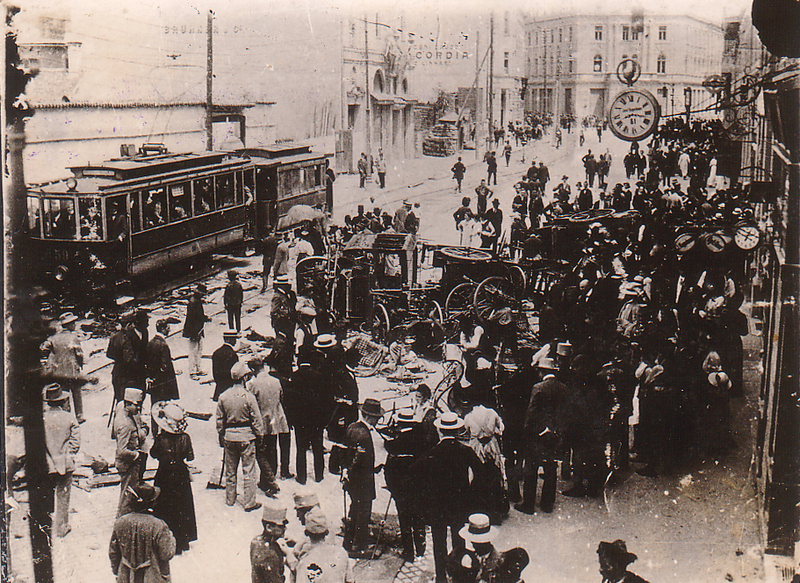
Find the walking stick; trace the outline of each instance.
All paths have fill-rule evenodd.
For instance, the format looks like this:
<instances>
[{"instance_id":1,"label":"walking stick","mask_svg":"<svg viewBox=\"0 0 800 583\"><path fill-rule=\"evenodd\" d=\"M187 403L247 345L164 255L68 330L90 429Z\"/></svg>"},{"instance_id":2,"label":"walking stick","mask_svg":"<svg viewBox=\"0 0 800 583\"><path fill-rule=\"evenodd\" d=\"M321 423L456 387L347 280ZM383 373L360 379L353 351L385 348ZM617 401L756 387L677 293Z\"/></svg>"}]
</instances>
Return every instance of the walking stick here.
<instances>
[{"instance_id":1,"label":"walking stick","mask_svg":"<svg viewBox=\"0 0 800 583\"><path fill-rule=\"evenodd\" d=\"M112 403L108 418L107 428L110 428L112 425L116 410L116 406L118 402L116 398L116 395L112 395Z\"/></svg>"},{"instance_id":2,"label":"walking stick","mask_svg":"<svg viewBox=\"0 0 800 583\"><path fill-rule=\"evenodd\" d=\"M380 528L376 542L373 547L371 555L370 560L374 560L377 549L382 537L384 533L385 526L388 515L389 510L393 497L393 496L390 492L390 497L385 511L384 516L380 524Z\"/></svg>"}]
</instances>

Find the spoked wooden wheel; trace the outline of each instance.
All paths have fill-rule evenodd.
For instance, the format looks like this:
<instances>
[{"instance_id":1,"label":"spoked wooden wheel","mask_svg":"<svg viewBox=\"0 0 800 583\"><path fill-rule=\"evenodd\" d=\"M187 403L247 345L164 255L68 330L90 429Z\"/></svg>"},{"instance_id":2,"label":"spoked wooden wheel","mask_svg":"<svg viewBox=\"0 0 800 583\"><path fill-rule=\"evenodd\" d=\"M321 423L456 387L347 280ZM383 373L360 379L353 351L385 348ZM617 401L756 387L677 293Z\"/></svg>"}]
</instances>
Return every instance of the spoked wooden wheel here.
<instances>
[{"instance_id":1,"label":"spoked wooden wheel","mask_svg":"<svg viewBox=\"0 0 800 583\"><path fill-rule=\"evenodd\" d=\"M518 312L519 307L519 301L516 296L515 284L510 280L503 277L493 276L485 279L476 287L473 299L473 306L478 319L483 322L495 320L504 311Z\"/></svg>"},{"instance_id":2,"label":"spoked wooden wheel","mask_svg":"<svg viewBox=\"0 0 800 583\"><path fill-rule=\"evenodd\" d=\"M465 282L458 285L453 288L448 295L445 302L445 311L448 318L455 318L468 311L472 308L472 304L475 288L475 284L469 282Z\"/></svg>"},{"instance_id":3,"label":"spoked wooden wheel","mask_svg":"<svg viewBox=\"0 0 800 583\"><path fill-rule=\"evenodd\" d=\"M377 304L374 310L371 323L371 330L372 340L382 344L386 342L390 328L390 321L388 312L383 304Z\"/></svg>"},{"instance_id":4,"label":"spoked wooden wheel","mask_svg":"<svg viewBox=\"0 0 800 583\"><path fill-rule=\"evenodd\" d=\"M491 253L477 249L468 247L446 247L441 249L441 254L449 258L462 261L488 261L492 259Z\"/></svg>"}]
</instances>

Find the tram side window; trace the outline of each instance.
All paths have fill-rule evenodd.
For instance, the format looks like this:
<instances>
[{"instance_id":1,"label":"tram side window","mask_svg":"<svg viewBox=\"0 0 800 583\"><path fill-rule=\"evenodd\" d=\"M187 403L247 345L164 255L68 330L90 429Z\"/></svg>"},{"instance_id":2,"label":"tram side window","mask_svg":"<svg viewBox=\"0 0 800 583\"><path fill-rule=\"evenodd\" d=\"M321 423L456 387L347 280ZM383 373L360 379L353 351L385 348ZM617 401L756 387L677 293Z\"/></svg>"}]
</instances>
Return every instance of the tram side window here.
<instances>
[{"instance_id":1,"label":"tram side window","mask_svg":"<svg viewBox=\"0 0 800 583\"><path fill-rule=\"evenodd\" d=\"M131 226L133 232L138 232L142 230L142 227L140 211L140 197L142 193L137 191L130 194L130 208Z\"/></svg>"},{"instance_id":2,"label":"tram side window","mask_svg":"<svg viewBox=\"0 0 800 583\"><path fill-rule=\"evenodd\" d=\"M34 237L39 237L41 232L40 227L41 224L40 217L41 206L39 197L27 197L28 220L27 225L30 232Z\"/></svg>"},{"instance_id":3,"label":"tram side window","mask_svg":"<svg viewBox=\"0 0 800 583\"><path fill-rule=\"evenodd\" d=\"M235 202L234 183L233 174L225 174L216 177L218 208L222 208L234 206Z\"/></svg>"},{"instance_id":4,"label":"tram side window","mask_svg":"<svg viewBox=\"0 0 800 583\"><path fill-rule=\"evenodd\" d=\"M144 225L144 229L153 228L167 223L166 206L166 196L165 187L150 189L143 191L143 200L142 205Z\"/></svg>"},{"instance_id":5,"label":"tram side window","mask_svg":"<svg viewBox=\"0 0 800 583\"><path fill-rule=\"evenodd\" d=\"M319 187L322 183L322 174L323 176L322 165L318 165L320 164L314 166L314 181L315 179L314 185Z\"/></svg>"},{"instance_id":6,"label":"tram side window","mask_svg":"<svg viewBox=\"0 0 800 583\"><path fill-rule=\"evenodd\" d=\"M57 199L45 199L44 210L45 232L46 236L58 239L74 239L76 234L76 227L75 208L74 201L69 199Z\"/></svg>"},{"instance_id":7,"label":"tram side window","mask_svg":"<svg viewBox=\"0 0 800 583\"><path fill-rule=\"evenodd\" d=\"M106 207L108 220L107 227L108 239L121 241L125 238L127 229L127 215L125 205L125 195L109 198L106 203Z\"/></svg>"},{"instance_id":8,"label":"tram side window","mask_svg":"<svg viewBox=\"0 0 800 583\"><path fill-rule=\"evenodd\" d=\"M171 221L176 221L188 218L189 214L190 206L189 187L188 183L169 186L170 196L169 215Z\"/></svg>"},{"instance_id":9,"label":"tram side window","mask_svg":"<svg viewBox=\"0 0 800 583\"><path fill-rule=\"evenodd\" d=\"M195 216L207 213L213 210L212 177L194 180L194 212Z\"/></svg>"},{"instance_id":10,"label":"tram side window","mask_svg":"<svg viewBox=\"0 0 800 583\"><path fill-rule=\"evenodd\" d=\"M102 220L102 212L101 203L99 198L81 198L79 202L80 234L80 238L86 240L99 240L103 238Z\"/></svg>"}]
</instances>

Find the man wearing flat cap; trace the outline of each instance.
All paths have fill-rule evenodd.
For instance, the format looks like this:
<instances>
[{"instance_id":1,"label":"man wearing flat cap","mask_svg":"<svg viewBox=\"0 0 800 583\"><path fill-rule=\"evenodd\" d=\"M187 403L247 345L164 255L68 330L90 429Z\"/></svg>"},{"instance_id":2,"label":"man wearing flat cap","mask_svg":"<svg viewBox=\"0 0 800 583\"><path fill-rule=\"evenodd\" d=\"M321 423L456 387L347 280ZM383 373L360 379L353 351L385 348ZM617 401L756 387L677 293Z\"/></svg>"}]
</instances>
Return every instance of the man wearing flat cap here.
<instances>
[{"instance_id":1,"label":"man wearing flat cap","mask_svg":"<svg viewBox=\"0 0 800 583\"><path fill-rule=\"evenodd\" d=\"M120 484L121 489L117 518L131 511L131 487L139 484L146 460L147 454L143 448L148 429L141 419L141 408L144 398L144 393L141 389L130 387L124 390L123 399L117 406L114 416L114 422L112 430L112 436L116 441L116 451L115 466L121 478Z\"/></svg>"},{"instance_id":2,"label":"man wearing flat cap","mask_svg":"<svg viewBox=\"0 0 800 583\"><path fill-rule=\"evenodd\" d=\"M245 389L244 385L250 372L249 366L242 362L236 362L231 371L232 385L218 399L216 414L216 424L220 445L225 451L224 458L226 493L226 504L231 507L235 504L237 496L237 481L238 467L241 459L244 478L244 497L243 504L245 511L249 512L262 506L256 500L256 481L255 477L256 453L256 441L264 438L264 423L255 396Z\"/></svg>"},{"instance_id":3,"label":"man wearing flat cap","mask_svg":"<svg viewBox=\"0 0 800 583\"><path fill-rule=\"evenodd\" d=\"M176 552L176 541L166 523L152 514L152 507L160 493L160 489L145 483L128 486L131 500L131 511L120 517L115 522L108 551L112 569L118 583L153 582L171 582L169 562Z\"/></svg>"},{"instance_id":4,"label":"man wearing flat cap","mask_svg":"<svg viewBox=\"0 0 800 583\"><path fill-rule=\"evenodd\" d=\"M355 581L352 569L352 563L348 559L347 553L340 547L329 543L326 538L329 533L326 517L318 506L311 509L306 516L305 533L309 540L308 551L293 565L289 564L295 575L295 583L312 583L316 582L333 583L350 583Z\"/></svg>"},{"instance_id":5,"label":"man wearing flat cap","mask_svg":"<svg viewBox=\"0 0 800 583\"><path fill-rule=\"evenodd\" d=\"M372 503L376 496L375 485L375 451L371 432L383 413L380 402L375 399L366 399L359 409L359 420L349 425L345 437L346 452L343 460L342 479L345 490L349 493L351 501L343 547L349 551L351 557L364 557L367 552L368 532Z\"/></svg>"},{"instance_id":6,"label":"man wearing flat cap","mask_svg":"<svg viewBox=\"0 0 800 583\"><path fill-rule=\"evenodd\" d=\"M286 508L282 506L264 506L262 517L263 532L251 541L250 550L250 556L252 579L252 583L281 583L285 582L284 569L286 562L286 556L277 541L283 539L286 529Z\"/></svg>"},{"instance_id":7,"label":"man wearing flat cap","mask_svg":"<svg viewBox=\"0 0 800 583\"><path fill-rule=\"evenodd\" d=\"M637 560L637 556L627 551L626 545L625 541L618 539L611 543L603 541L600 542L597 550L600 567L599 570L603 577L603 583L647 583L646 580L627 570L628 565Z\"/></svg>"}]
</instances>

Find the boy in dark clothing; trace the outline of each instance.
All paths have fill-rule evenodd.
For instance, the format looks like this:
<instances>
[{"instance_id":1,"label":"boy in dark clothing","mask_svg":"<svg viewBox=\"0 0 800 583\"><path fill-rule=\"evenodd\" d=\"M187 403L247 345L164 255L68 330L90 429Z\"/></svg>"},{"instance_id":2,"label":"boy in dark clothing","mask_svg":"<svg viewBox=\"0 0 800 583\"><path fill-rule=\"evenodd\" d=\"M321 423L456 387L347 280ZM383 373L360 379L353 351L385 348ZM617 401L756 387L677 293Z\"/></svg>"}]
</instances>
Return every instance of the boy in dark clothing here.
<instances>
[{"instance_id":1,"label":"boy in dark clothing","mask_svg":"<svg viewBox=\"0 0 800 583\"><path fill-rule=\"evenodd\" d=\"M239 333L241 330L241 308L243 301L243 289L241 284L238 280L237 272L231 269L228 273L229 280L224 292L224 304L228 317L228 325L230 329L234 329Z\"/></svg>"}]
</instances>

